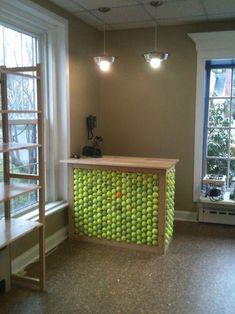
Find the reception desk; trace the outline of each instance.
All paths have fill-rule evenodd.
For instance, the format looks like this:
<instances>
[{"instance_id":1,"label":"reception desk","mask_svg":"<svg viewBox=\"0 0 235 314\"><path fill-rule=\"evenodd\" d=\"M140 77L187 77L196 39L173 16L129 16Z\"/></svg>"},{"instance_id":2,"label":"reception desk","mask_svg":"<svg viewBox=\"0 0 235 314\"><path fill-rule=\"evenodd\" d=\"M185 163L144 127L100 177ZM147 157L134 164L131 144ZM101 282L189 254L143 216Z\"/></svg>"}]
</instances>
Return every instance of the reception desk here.
<instances>
[{"instance_id":1,"label":"reception desk","mask_svg":"<svg viewBox=\"0 0 235 314\"><path fill-rule=\"evenodd\" d=\"M90 241L105 244L155 252L160 254L164 254L170 242L173 235L174 211L175 177L175 166L178 161L177 159L167 159L145 158L114 156L104 156L101 158L89 158L71 159L60 161L69 165L70 174L69 185L70 200L69 203L69 238L84 241Z\"/></svg>"}]
</instances>

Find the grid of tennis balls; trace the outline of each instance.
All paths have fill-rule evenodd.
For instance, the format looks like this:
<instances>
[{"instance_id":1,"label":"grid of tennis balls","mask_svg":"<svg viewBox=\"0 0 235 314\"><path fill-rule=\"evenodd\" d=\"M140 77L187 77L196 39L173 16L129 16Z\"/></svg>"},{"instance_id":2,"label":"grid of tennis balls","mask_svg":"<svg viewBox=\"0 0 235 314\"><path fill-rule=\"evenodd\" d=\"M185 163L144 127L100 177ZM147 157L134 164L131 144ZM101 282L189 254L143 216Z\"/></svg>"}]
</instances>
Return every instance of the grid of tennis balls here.
<instances>
[{"instance_id":1,"label":"grid of tennis balls","mask_svg":"<svg viewBox=\"0 0 235 314\"><path fill-rule=\"evenodd\" d=\"M175 186L175 170L172 170L168 172L167 176L167 180L166 199L166 219L165 238L165 243L168 244L173 234L174 213L174 206Z\"/></svg>"},{"instance_id":2,"label":"grid of tennis balls","mask_svg":"<svg viewBox=\"0 0 235 314\"><path fill-rule=\"evenodd\" d=\"M131 243L153 245L157 245L158 233L157 227L158 205L158 176L150 174L120 172L116 171L109 171L78 169L74 169L74 206L75 232L81 235Z\"/></svg>"}]
</instances>

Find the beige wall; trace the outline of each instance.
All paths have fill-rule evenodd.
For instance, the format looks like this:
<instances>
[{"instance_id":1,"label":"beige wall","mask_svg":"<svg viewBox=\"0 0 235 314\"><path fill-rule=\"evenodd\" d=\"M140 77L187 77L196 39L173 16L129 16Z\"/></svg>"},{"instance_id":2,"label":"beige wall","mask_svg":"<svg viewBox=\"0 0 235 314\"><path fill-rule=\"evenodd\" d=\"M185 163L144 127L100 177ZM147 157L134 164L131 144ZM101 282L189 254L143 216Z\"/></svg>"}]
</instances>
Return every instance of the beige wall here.
<instances>
[{"instance_id":1,"label":"beige wall","mask_svg":"<svg viewBox=\"0 0 235 314\"><path fill-rule=\"evenodd\" d=\"M71 135L70 139L71 147L71 153L79 152L82 146L86 145L87 138L85 121L85 117L90 114L96 115L98 108L98 84L99 82L97 73L94 69L95 67L92 58L96 55L99 45L99 32L81 21L72 15L68 13L46 0L34 0L32 1L51 11L67 19L68 20L69 40L69 54L70 96L70 131Z\"/></svg>"},{"instance_id":2,"label":"beige wall","mask_svg":"<svg viewBox=\"0 0 235 314\"><path fill-rule=\"evenodd\" d=\"M91 58L99 51L101 40L100 33L54 5L44 0L35 0L33 1L68 19L69 23L69 53L70 75L70 106L71 152L78 152L86 142L85 117L89 114L98 114L98 131L104 138L103 149L104 153L109 154L176 158L180 159L177 170L176 209L181 210L194 210L192 199L193 170L195 91L196 67L196 52L194 44L186 34L190 32L198 32L235 29L235 20L223 23L205 23L182 26L164 27L159 27L158 32L159 47L163 48L170 53L169 61L165 62L160 70L155 72L150 69L141 56L142 53L153 49L153 29L140 29L108 32L107 41L107 51L118 56L118 62L114 65L111 73L107 75L99 74Z\"/></svg>"},{"instance_id":3,"label":"beige wall","mask_svg":"<svg viewBox=\"0 0 235 314\"><path fill-rule=\"evenodd\" d=\"M97 73L93 59L96 54L96 48L98 45L98 40L99 36L97 32L89 27L82 23L69 23L69 38L70 42L69 46L70 68L70 125L71 135L70 139L71 145L71 152L79 152L83 146L87 143L87 136L85 119L89 114L98 115L98 92L99 82Z\"/></svg>"},{"instance_id":4,"label":"beige wall","mask_svg":"<svg viewBox=\"0 0 235 314\"><path fill-rule=\"evenodd\" d=\"M169 60L163 64L161 69L154 71L147 65L141 56L142 52L153 51L154 37L153 29L139 29L110 32L108 37L109 51L118 57L118 61L113 67L112 73L102 76L100 92L101 132L104 138L103 148L105 154L111 154L173 158L179 158L180 162L177 166L176 195L176 209L190 211L195 210L192 193L193 187L194 129L195 97L196 63L196 52L194 43L186 34L192 32L210 31L235 28L235 22L198 24L183 26L162 27L158 28L158 39L159 47L170 53Z\"/></svg>"}]
</instances>

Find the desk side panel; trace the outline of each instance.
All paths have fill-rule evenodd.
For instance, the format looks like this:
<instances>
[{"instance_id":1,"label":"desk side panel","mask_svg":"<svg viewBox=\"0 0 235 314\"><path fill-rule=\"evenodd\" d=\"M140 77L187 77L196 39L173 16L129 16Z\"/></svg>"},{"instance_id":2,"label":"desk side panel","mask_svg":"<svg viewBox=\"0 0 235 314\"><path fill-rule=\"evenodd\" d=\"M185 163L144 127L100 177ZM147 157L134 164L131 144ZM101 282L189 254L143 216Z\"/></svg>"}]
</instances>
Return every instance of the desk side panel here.
<instances>
[{"instance_id":1,"label":"desk side panel","mask_svg":"<svg viewBox=\"0 0 235 314\"><path fill-rule=\"evenodd\" d=\"M149 174L138 172L138 173L118 171L74 168L73 171L73 226L76 236L83 236L116 241L121 242L158 247L158 204L159 174Z\"/></svg>"}]
</instances>

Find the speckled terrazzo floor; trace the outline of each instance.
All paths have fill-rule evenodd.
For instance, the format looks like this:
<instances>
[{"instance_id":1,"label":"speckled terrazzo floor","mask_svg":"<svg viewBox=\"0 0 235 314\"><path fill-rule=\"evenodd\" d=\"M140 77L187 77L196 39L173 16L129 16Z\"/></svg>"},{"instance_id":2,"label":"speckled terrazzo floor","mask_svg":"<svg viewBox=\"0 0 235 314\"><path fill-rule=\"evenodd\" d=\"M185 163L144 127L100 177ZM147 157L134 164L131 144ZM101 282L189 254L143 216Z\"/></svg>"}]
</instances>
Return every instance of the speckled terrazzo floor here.
<instances>
[{"instance_id":1,"label":"speckled terrazzo floor","mask_svg":"<svg viewBox=\"0 0 235 314\"><path fill-rule=\"evenodd\" d=\"M23 314L50 313L109 314L122 313L129 314L148 313L159 314L163 313L182 314L196 313L201 314L235 314L235 227L181 222L177 222L175 228L175 235L171 245L166 255L159 257L151 253L130 251L128 250L92 244L65 241L58 249L47 258L47 292L41 293L14 286L10 292L0 297L0 314L12 313ZM35 265L29 268L34 269Z\"/></svg>"}]
</instances>

